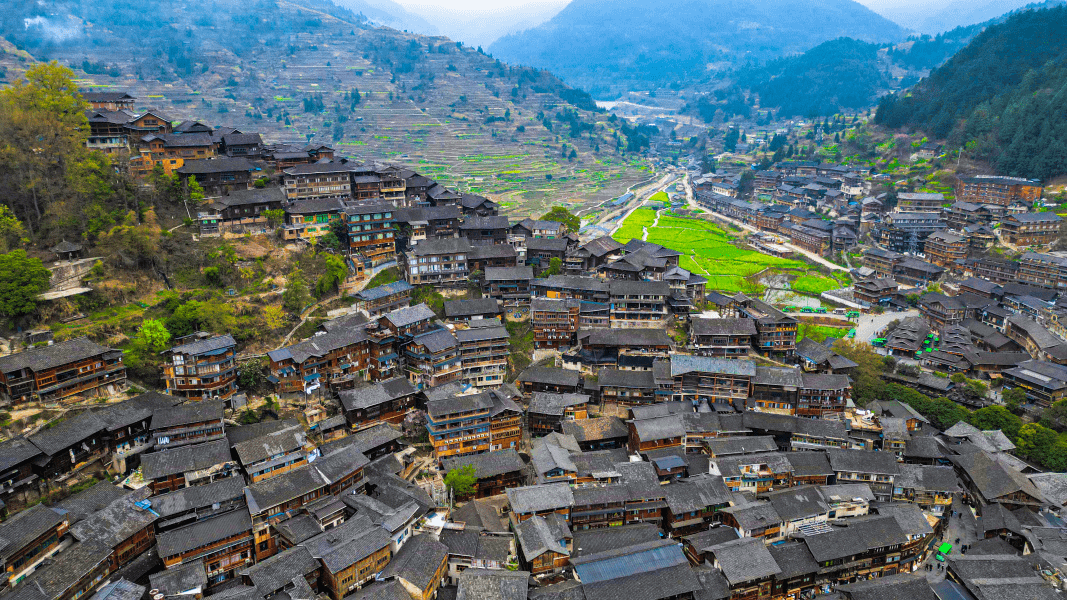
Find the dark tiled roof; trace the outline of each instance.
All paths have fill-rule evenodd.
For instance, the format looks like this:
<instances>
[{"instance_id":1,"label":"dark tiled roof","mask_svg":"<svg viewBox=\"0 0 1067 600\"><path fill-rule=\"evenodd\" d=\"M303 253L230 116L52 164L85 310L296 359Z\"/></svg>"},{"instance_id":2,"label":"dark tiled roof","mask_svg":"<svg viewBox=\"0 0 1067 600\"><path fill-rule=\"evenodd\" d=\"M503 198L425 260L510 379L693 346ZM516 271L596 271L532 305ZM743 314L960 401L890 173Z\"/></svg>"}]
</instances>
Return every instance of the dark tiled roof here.
<instances>
[{"instance_id":1,"label":"dark tiled roof","mask_svg":"<svg viewBox=\"0 0 1067 600\"><path fill-rule=\"evenodd\" d=\"M152 497L151 502L152 508L163 518L198 509L209 507L216 503L222 503L238 497L243 503L245 483L243 477L226 477L208 484L185 488Z\"/></svg>"},{"instance_id":2,"label":"dark tiled roof","mask_svg":"<svg viewBox=\"0 0 1067 600\"><path fill-rule=\"evenodd\" d=\"M18 437L0 442L0 471L5 471L27 461L41 455L41 450L26 438Z\"/></svg>"},{"instance_id":3,"label":"dark tiled roof","mask_svg":"<svg viewBox=\"0 0 1067 600\"><path fill-rule=\"evenodd\" d=\"M523 571L493 570L482 569L468 569L460 573L456 600L526 600L528 594L530 573Z\"/></svg>"},{"instance_id":4,"label":"dark tiled roof","mask_svg":"<svg viewBox=\"0 0 1067 600\"><path fill-rule=\"evenodd\" d=\"M502 313L502 309L498 300L491 298L482 298L478 299L458 300L452 300L444 302L444 309L446 317L463 317L476 315L493 314L498 314Z\"/></svg>"},{"instance_id":5,"label":"dark tiled roof","mask_svg":"<svg viewBox=\"0 0 1067 600\"><path fill-rule=\"evenodd\" d=\"M42 536L68 518L43 505L36 505L16 514L0 524L0 561L4 561L15 553L21 551L37 538Z\"/></svg>"},{"instance_id":6,"label":"dark tiled roof","mask_svg":"<svg viewBox=\"0 0 1067 600\"><path fill-rule=\"evenodd\" d=\"M48 456L54 456L106 429L106 424L96 415L87 411L62 421L50 428L42 430L30 436L29 440L44 454Z\"/></svg>"},{"instance_id":7,"label":"dark tiled roof","mask_svg":"<svg viewBox=\"0 0 1067 600\"><path fill-rule=\"evenodd\" d=\"M148 481L166 477L180 473L205 469L232 461L228 443L224 438L213 441L170 449L146 454L141 457L143 478Z\"/></svg>"},{"instance_id":8,"label":"dark tiled roof","mask_svg":"<svg viewBox=\"0 0 1067 600\"><path fill-rule=\"evenodd\" d=\"M72 536L79 541L96 543L106 547L115 548L142 530L152 525L159 518L153 512L136 508L133 503L147 498L151 491L146 487L113 501L100 510L93 513L72 526L71 531Z\"/></svg>"},{"instance_id":9,"label":"dark tiled roof","mask_svg":"<svg viewBox=\"0 0 1067 600\"><path fill-rule=\"evenodd\" d=\"M588 403L590 399L588 395L578 394L559 394L539 392L533 394L527 412L532 413L559 416L564 414L566 408L574 406L579 406Z\"/></svg>"},{"instance_id":10,"label":"dark tiled roof","mask_svg":"<svg viewBox=\"0 0 1067 600\"><path fill-rule=\"evenodd\" d=\"M412 584L418 589L424 590L430 586L437 571L447 559L449 548L429 535L423 534L412 537L403 545L383 571L382 576L385 578L396 577Z\"/></svg>"},{"instance_id":11,"label":"dark tiled roof","mask_svg":"<svg viewBox=\"0 0 1067 600\"><path fill-rule=\"evenodd\" d=\"M562 422L563 433L574 437L576 441L598 441L616 438L625 438L628 434L628 429L620 418L608 416L575 421L566 421Z\"/></svg>"},{"instance_id":12,"label":"dark tiled roof","mask_svg":"<svg viewBox=\"0 0 1067 600\"><path fill-rule=\"evenodd\" d=\"M319 563L304 546L299 546L283 551L238 572L238 574L247 577L264 595L273 593L280 590L296 577L303 577L320 568Z\"/></svg>"},{"instance_id":13,"label":"dark tiled roof","mask_svg":"<svg viewBox=\"0 0 1067 600\"><path fill-rule=\"evenodd\" d=\"M689 564L681 564L658 570L624 575L617 578L583 585L586 600L656 600L678 596L703 589L701 583Z\"/></svg>"},{"instance_id":14,"label":"dark tiled roof","mask_svg":"<svg viewBox=\"0 0 1067 600\"><path fill-rule=\"evenodd\" d=\"M52 508L58 511L65 511L73 522L87 517L93 513L104 508L112 502L127 495L128 490L119 488L107 481L102 481L89 488L56 503Z\"/></svg>"},{"instance_id":15,"label":"dark tiled roof","mask_svg":"<svg viewBox=\"0 0 1067 600\"><path fill-rule=\"evenodd\" d=\"M306 443L306 434L302 426L295 427L270 433L235 445L234 450L240 462L245 466L255 463L268 460L276 456L299 451Z\"/></svg>"},{"instance_id":16,"label":"dark tiled roof","mask_svg":"<svg viewBox=\"0 0 1067 600\"><path fill-rule=\"evenodd\" d=\"M203 546L218 542L227 538L247 533L251 538L252 522L247 510L235 510L222 515L194 523L183 527L158 534L156 539L159 552L161 558L177 556L181 554Z\"/></svg>"},{"instance_id":17,"label":"dark tiled roof","mask_svg":"<svg viewBox=\"0 0 1067 600\"><path fill-rule=\"evenodd\" d=\"M188 561L181 564L150 575L149 580L152 589L157 589L166 596L177 596L198 588L204 591L207 587L207 576L202 560Z\"/></svg>"},{"instance_id":18,"label":"dark tiled roof","mask_svg":"<svg viewBox=\"0 0 1067 600\"><path fill-rule=\"evenodd\" d=\"M524 463L516 451L512 449L504 449L497 451L480 454L446 458L442 460L444 469L448 471L467 465L474 465L476 474L479 479L492 477L521 470L524 468Z\"/></svg>"},{"instance_id":19,"label":"dark tiled roof","mask_svg":"<svg viewBox=\"0 0 1067 600\"><path fill-rule=\"evenodd\" d=\"M573 493L568 483L555 483L554 484L531 486L516 488L507 488L506 494L513 511L517 513L531 513L562 508L568 508L573 505Z\"/></svg>"},{"instance_id":20,"label":"dark tiled roof","mask_svg":"<svg viewBox=\"0 0 1067 600\"><path fill-rule=\"evenodd\" d=\"M339 393L339 398L345 411L350 411L358 409L363 409L378 405L407 396L415 394L417 391L406 378L397 377L375 385L354 389L344 390Z\"/></svg>"},{"instance_id":21,"label":"dark tiled roof","mask_svg":"<svg viewBox=\"0 0 1067 600\"><path fill-rule=\"evenodd\" d=\"M0 357L0 371L7 372L16 371L23 368L30 368L36 371L46 370L106 353L118 351L95 343L85 337L80 337L69 340L52 344L47 346L33 348L18 353Z\"/></svg>"},{"instance_id":22,"label":"dark tiled roof","mask_svg":"<svg viewBox=\"0 0 1067 600\"><path fill-rule=\"evenodd\" d=\"M220 401L204 401L187 403L176 407L157 410L153 415L152 426L155 431L168 428L209 421L222 421L224 414L224 403Z\"/></svg>"},{"instance_id":23,"label":"dark tiled roof","mask_svg":"<svg viewBox=\"0 0 1067 600\"><path fill-rule=\"evenodd\" d=\"M563 369L551 367L530 367L521 373L517 379L520 382L526 382L575 387L576 388L581 380L581 373L575 370Z\"/></svg>"}]
</instances>

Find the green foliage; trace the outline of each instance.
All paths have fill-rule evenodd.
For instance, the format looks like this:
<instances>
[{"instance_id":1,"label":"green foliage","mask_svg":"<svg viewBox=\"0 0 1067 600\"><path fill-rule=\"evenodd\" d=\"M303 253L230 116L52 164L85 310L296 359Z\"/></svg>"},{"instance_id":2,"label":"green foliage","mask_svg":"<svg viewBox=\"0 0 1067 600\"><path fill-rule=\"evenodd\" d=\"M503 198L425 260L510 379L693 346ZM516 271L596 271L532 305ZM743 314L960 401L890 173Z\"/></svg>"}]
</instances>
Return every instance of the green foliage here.
<instances>
[{"instance_id":1,"label":"green foliage","mask_svg":"<svg viewBox=\"0 0 1067 600\"><path fill-rule=\"evenodd\" d=\"M1059 6L1041 10L1023 11L985 29L964 49L905 94L885 97L879 104L875 122L893 128L904 127L921 129L934 138L947 139L953 147L968 146L968 155L992 161L998 171L1010 175L1048 179L1065 172L1063 157L1067 152L1067 76L1067 7Z\"/></svg>"},{"instance_id":2,"label":"green foliage","mask_svg":"<svg viewBox=\"0 0 1067 600\"><path fill-rule=\"evenodd\" d=\"M448 489L452 491L453 497L460 498L473 494L477 480L475 466L468 464L451 470L447 472L444 478L444 483Z\"/></svg>"},{"instance_id":3,"label":"green foliage","mask_svg":"<svg viewBox=\"0 0 1067 600\"><path fill-rule=\"evenodd\" d=\"M13 211L6 205L0 205L0 252L6 252L23 241L26 235L25 228L15 215Z\"/></svg>"},{"instance_id":4,"label":"green foliage","mask_svg":"<svg viewBox=\"0 0 1067 600\"><path fill-rule=\"evenodd\" d=\"M801 322L798 326L797 341L806 338L810 338L820 343L824 342L829 337L842 338L848 333L848 328L841 328L829 326L816 325L811 323Z\"/></svg>"},{"instance_id":5,"label":"green foliage","mask_svg":"<svg viewBox=\"0 0 1067 600\"><path fill-rule=\"evenodd\" d=\"M285 212L283 209L269 209L271 210L266 210L262 213L266 218L268 222L268 226L272 228L278 227L280 225L284 222Z\"/></svg>"},{"instance_id":6,"label":"green foliage","mask_svg":"<svg viewBox=\"0 0 1067 600\"><path fill-rule=\"evenodd\" d=\"M237 382L240 389L248 391L256 390L262 386L265 380L263 365L257 360L249 360L241 363L238 372L238 378Z\"/></svg>"},{"instance_id":7,"label":"green foliage","mask_svg":"<svg viewBox=\"0 0 1067 600\"><path fill-rule=\"evenodd\" d=\"M19 317L33 312L37 308L37 295L48 289L50 273L44 266L40 259L28 257L24 250L16 250L0 255L0 315L10 318Z\"/></svg>"},{"instance_id":8,"label":"green foliage","mask_svg":"<svg viewBox=\"0 0 1067 600\"><path fill-rule=\"evenodd\" d=\"M231 305L220 299L213 299L206 301L189 301L181 304L167 320L166 327L175 336L180 337L199 331L205 331L220 334L231 333L236 325L236 318Z\"/></svg>"},{"instance_id":9,"label":"green foliage","mask_svg":"<svg viewBox=\"0 0 1067 600\"><path fill-rule=\"evenodd\" d=\"M424 303L439 317L444 317L444 297L430 285L421 285L416 287L412 290L411 301L412 305Z\"/></svg>"},{"instance_id":10,"label":"green foliage","mask_svg":"<svg viewBox=\"0 0 1067 600\"><path fill-rule=\"evenodd\" d=\"M815 274L805 274L794 279L790 286L796 292L813 296L819 296L824 292L842 287L841 283L836 279Z\"/></svg>"},{"instance_id":11,"label":"green foliage","mask_svg":"<svg viewBox=\"0 0 1067 600\"><path fill-rule=\"evenodd\" d=\"M341 257L333 255L326 256L326 271L320 277L316 285L316 293L319 298L332 290L338 290L345 280L349 272L348 268L344 261Z\"/></svg>"},{"instance_id":12,"label":"green foliage","mask_svg":"<svg viewBox=\"0 0 1067 600\"><path fill-rule=\"evenodd\" d=\"M295 267L288 275L285 289L282 295L283 305L286 310L295 314L300 314L303 310L311 301L311 297L301 271Z\"/></svg>"},{"instance_id":13,"label":"green foliage","mask_svg":"<svg viewBox=\"0 0 1067 600\"><path fill-rule=\"evenodd\" d=\"M378 272L367 284L365 289L370 289L398 281L401 274L398 268L394 267L389 267Z\"/></svg>"},{"instance_id":14,"label":"green foliage","mask_svg":"<svg viewBox=\"0 0 1067 600\"><path fill-rule=\"evenodd\" d=\"M554 221L562 223L568 232L576 233L581 227L581 219L562 206L555 206L548 212L540 217L541 220Z\"/></svg>"},{"instance_id":15,"label":"green foliage","mask_svg":"<svg viewBox=\"0 0 1067 600\"><path fill-rule=\"evenodd\" d=\"M136 346L148 353L156 354L170 347L171 334L166 327L162 319L144 319L137 333Z\"/></svg>"}]
</instances>

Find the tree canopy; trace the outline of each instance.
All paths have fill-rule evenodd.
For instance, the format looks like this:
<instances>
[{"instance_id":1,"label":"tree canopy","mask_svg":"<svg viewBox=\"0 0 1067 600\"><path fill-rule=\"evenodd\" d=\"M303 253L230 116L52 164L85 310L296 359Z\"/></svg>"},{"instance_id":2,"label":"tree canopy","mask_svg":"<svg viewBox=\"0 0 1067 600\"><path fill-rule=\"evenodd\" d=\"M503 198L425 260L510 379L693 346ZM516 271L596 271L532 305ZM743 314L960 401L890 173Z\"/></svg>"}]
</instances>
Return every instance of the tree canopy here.
<instances>
[{"instance_id":1,"label":"tree canopy","mask_svg":"<svg viewBox=\"0 0 1067 600\"><path fill-rule=\"evenodd\" d=\"M477 482L476 471L474 465L465 465L451 470L447 472L444 478L445 485L451 490L454 498L459 498L471 495L474 491L474 487Z\"/></svg>"},{"instance_id":2,"label":"tree canopy","mask_svg":"<svg viewBox=\"0 0 1067 600\"><path fill-rule=\"evenodd\" d=\"M38 295L48 289L51 273L44 266L40 259L29 257L24 250L19 249L0 255L0 315L10 318L19 317L33 312L36 308Z\"/></svg>"}]
</instances>

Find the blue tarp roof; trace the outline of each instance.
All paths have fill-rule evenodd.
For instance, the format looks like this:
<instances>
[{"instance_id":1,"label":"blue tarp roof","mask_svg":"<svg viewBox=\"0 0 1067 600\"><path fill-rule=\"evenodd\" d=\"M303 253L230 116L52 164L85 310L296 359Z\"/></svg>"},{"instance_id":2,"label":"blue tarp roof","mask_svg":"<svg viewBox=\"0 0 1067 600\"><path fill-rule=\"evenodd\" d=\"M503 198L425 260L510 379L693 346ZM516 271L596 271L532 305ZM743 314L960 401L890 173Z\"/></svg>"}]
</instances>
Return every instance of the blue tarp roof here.
<instances>
[{"instance_id":1,"label":"blue tarp roof","mask_svg":"<svg viewBox=\"0 0 1067 600\"><path fill-rule=\"evenodd\" d=\"M679 544L669 544L619 556L610 556L602 560L576 565L575 569L581 582L586 584L609 580L633 574L654 571L682 564L689 564Z\"/></svg>"}]
</instances>

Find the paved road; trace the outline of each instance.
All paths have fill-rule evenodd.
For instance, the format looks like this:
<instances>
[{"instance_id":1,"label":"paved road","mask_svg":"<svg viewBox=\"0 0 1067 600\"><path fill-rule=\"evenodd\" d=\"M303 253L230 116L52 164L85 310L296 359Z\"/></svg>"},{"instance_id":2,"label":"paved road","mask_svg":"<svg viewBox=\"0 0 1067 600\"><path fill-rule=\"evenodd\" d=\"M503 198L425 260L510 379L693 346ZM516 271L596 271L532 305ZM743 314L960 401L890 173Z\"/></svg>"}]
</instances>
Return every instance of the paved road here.
<instances>
[{"instance_id":1,"label":"paved road","mask_svg":"<svg viewBox=\"0 0 1067 600\"><path fill-rule=\"evenodd\" d=\"M905 312L888 311L880 315L867 314L861 315L857 330L856 339L867 342L880 330L894 320L902 320L908 317L919 316L918 310L903 311Z\"/></svg>"}]
</instances>

